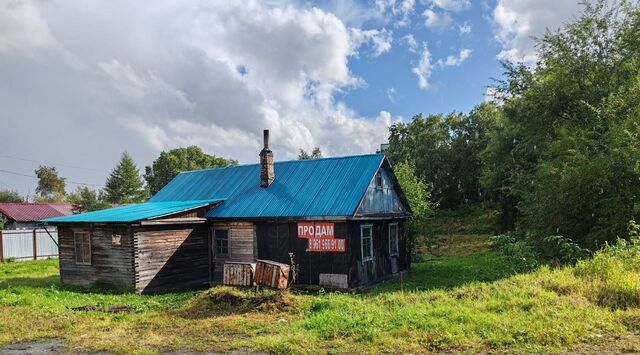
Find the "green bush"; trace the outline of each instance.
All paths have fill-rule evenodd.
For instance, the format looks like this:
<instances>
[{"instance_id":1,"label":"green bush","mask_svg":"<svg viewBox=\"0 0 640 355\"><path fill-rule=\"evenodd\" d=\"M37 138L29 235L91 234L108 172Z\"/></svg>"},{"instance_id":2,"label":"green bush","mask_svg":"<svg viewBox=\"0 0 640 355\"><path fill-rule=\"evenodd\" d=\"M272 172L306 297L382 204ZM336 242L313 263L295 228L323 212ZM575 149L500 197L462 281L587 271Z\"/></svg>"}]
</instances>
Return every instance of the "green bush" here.
<instances>
[{"instance_id":1,"label":"green bush","mask_svg":"<svg viewBox=\"0 0 640 355\"><path fill-rule=\"evenodd\" d=\"M540 253L544 259L555 261L556 263L563 264L574 264L579 260L586 258L590 255L590 250L581 247L570 239L562 236L548 236L542 239L542 240Z\"/></svg>"},{"instance_id":2,"label":"green bush","mask_svg":"<svg viewBox=\"0 0 640 355\"><path fill-rule=\"evenodd\" d=\"M520 239L514 235L510 234L505 234L492 237L492 241L497 250L510 260L513 268L519 272L524 272L533 270L541 265L540 258L533 247L524 240Z\"/></svg>"}]
</instances>

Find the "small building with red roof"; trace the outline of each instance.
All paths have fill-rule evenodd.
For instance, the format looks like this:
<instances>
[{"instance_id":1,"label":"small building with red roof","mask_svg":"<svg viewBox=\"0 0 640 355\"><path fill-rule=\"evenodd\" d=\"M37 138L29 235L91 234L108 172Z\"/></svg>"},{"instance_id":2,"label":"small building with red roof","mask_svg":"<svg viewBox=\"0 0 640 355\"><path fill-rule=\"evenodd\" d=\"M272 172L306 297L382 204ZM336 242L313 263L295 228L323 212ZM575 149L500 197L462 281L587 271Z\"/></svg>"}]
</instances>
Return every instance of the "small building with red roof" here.
<instances>
[{"instance_id":1,"label":"small building with red roof","mask_svg":"<svg viewBox=\"0 0 640 355\"><path fill-rule=\"evenodd\" d=\"M5 202L0 204L0 216L4 221L4 225L3 229L30 229L37 228L41 223L37 221L45 218L49 218L70 215L72 214L72 205L63 203L24 202Z\"/></svg>"}]
</instances>

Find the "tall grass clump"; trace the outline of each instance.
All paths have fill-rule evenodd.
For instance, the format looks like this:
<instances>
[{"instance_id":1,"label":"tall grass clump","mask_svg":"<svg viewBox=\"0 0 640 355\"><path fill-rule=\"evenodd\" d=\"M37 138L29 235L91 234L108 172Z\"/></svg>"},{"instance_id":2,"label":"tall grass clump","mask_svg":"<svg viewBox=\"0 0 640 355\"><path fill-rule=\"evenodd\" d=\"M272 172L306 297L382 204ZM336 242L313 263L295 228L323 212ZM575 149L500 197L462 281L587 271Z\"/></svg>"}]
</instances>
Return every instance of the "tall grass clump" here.
<instances>
[{"instance_id":1,"label":"tall grass clump","mask_svg":"<svg viewBox=\"0 0 640 355\"><path fill-rule=\"evenodd\" d=\"M574 269L574 273L587 281L591 288L586 292L586 296L599 305L609 307L613 309L623 309L640 306L640 240L639 236L640 226L632 220L629 225L629 234L628 239L618 239L613 245L607 245L601 250L595 253L593 258L579 262Z\"/></svg>"}]
</instances>

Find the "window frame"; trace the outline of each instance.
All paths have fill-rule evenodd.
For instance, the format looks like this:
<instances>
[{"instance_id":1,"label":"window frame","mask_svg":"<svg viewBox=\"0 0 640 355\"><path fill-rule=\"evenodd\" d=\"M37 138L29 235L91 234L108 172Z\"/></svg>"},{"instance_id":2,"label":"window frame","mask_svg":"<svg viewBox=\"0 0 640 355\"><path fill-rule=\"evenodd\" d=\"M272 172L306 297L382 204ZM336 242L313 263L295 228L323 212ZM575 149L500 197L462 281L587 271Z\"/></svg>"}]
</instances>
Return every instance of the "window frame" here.
<instances>
[{"instance_id":1,"label":"window frame","mask_svg":"<svg viewBox=\"0 0 640 355\"><path fill-rule=\"evenodd\" d=\"M74 231L74 260L76 265L88 265L88 266L92 265L92 233L89 231ZM78 245L83 246L88 246L88 252L89 260L84 260L84 252L83 255L83 260L81 261L78 260ZM88 235L88 243L84 243L81 238L79 243L78 243L78 235Z\"/></svg>"},{"instance_id":2,"label":"window frame","mask_svg":"<svg viewBox=\"0 0 640 355\"><path fill-rule=\"evenodd\" d=\"M381 170L380 172L379 170L374 177L375 181L375 188L378 190L382 190L384 185L384 181Z\"/></svg>"},{"instance_id":3,"label":"window frame","mask_svg":"<svg viewBox=\"0 0 640 355\"><path fill-rule=\"evenodd\" d=\"M389 251L389 255L392 256L398 256L399 254L399 224L396 222L388 224L388 231ZM392 242L391 238L392 234L391 233L391 228L395 226L395 252L392 251Z\"/></svg>"},{"instance_id":4,"label":"window frame","mask_svg":"<svg viewBox=\"0 0 640 355\"><path fill-rule=\"evenodd\" d=\"M214 228L213 231L213 249L215 257L225 258L229 258L230 256L230 246L229 229L227 228ZM222 241L226 241L226 247L227 253L219 253L218 251L219 249L217 243L218 240ZM226 238L224 239L219 239L216 235L218 231L222 231L226 232ZM221 246L221 248L225 248L223 247Z\"/></svg>"},{"instance_id":5,"label":"window frame","mask_svg":"<svg viewBox=\"0 0 640 355\"><path fill-rule=\"evenodd\" d=\"M373 225L371 224L363 224L360 226L361 238L361 260L364 262L373 260L374 256L373 239ZM365 258L365 246L364 239L365 241L364 231L365 229L369 229L370 233L369 232L369 237L365 237L370 239L369 246L369 256Z\"/></svg>"}]
</instances>

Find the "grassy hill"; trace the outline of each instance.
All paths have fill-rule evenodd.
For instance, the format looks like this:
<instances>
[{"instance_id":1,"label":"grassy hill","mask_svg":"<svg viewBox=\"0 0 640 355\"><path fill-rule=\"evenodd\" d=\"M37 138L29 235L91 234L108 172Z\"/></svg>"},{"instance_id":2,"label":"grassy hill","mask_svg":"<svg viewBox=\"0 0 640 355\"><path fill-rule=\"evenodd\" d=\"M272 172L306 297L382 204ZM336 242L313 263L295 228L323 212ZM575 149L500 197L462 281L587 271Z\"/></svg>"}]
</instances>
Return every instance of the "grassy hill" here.
<instances>
[{"instance_id":1,"label":"grassy hill","mask_svg":"<svg viewBox=\"0 0 640 355\"><path fill-rule=\"evenodd\" d=\"M73 349L149 353L188 349L201 351L256 350L283 353L334 352L369 352L486 351L554 351L571 350L581 352L608 351L640 351L640 343L635 335L640 329L640 247L630 246L611 248L574 267L556 268L542 267L531 273L520 274L512 267L509 257L489 249L486 236L452 234L444 236L450 251L465 250L458 243L475 245L471 254L442 252L443 256L426 258L423 262L415 264L411 275L360 294L286 292L243 290L227 287L218 287L207 290L150 296L108 293L63 287L58 280L56 260L0 264L0 346L11 343L47 339L62 339L66 347ZM113 305L128 305L132 311L114 313L107 311Z\"/></svg>"}]
</instances>

